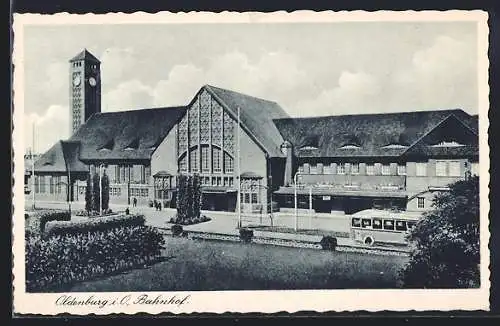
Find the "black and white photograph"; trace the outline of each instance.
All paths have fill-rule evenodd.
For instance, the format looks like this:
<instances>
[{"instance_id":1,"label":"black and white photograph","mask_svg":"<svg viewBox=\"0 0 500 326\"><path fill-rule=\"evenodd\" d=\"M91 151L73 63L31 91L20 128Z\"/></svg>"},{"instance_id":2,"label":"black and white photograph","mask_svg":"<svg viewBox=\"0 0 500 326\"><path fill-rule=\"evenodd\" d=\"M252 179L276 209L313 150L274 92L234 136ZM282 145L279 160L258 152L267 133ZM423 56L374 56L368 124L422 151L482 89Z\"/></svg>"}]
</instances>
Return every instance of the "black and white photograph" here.
<instances>
[{"instance_id":1,"label":"black and white photograph","mask_svg":"<svg viewBox=\"0 0 500 326\"><path fill-rule=\"evenodd\" d=\"M489 151L488 146L488 14L480 11L427 12L401 12L183 13L83 15L14 15L14 120L13 143L15 155L13 216L14 310L23 313L107 314L117 312L244 312L376 310L488 310L489 285L488 216Z\"/></svg>"}]
</instances>

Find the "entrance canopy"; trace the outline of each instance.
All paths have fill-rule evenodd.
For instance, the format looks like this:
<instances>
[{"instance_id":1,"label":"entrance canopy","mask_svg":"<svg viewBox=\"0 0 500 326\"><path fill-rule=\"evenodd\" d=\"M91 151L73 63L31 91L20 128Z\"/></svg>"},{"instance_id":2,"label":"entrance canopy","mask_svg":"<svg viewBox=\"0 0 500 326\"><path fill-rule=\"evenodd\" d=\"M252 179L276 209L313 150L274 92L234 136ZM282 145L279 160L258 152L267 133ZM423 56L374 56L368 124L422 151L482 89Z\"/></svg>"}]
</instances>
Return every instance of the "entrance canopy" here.
<instances>
[{"instance_id":1,"label":"entrance canopy","mask_svg":"<svg viewBox=\"0 0 500 326\"><path fill-rule=\"evenodd\" d=\"M334 196L357 197L364 197L387 198L406 198L407 196L406 192L402 191L386 191L364 190L348 190L338 189L326 188L312 187L312 195L327 196ZM295 193L294 187L280 187L280 189L274 192L274 194L281 195L294 195ZM300 187L302 188L297 188L297 195L309 195L309 188Z\"/></svg>"},{"instance_id":2,"label":"entrance canopy","mask_svg":"<svg viewBox=\"0 0 500 326\"><path fill-rule=\"evenodd\" d=\"M202 192L205 193L209 193L222 194L236 192L237 190L233 188L229 187L219 186L220 187L208 186L203 186L202 188Z\"/></svg>"}]
</instances>

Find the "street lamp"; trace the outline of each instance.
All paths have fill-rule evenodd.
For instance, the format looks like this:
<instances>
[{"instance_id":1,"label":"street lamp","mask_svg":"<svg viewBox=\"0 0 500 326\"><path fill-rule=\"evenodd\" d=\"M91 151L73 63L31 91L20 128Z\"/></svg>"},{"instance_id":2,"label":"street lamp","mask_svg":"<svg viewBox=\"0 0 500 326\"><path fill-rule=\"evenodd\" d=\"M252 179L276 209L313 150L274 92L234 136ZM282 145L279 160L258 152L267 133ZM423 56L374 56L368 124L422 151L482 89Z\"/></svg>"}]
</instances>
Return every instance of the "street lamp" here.
<instances>
[{"instance_id":1,"label":"street lamp","mask_svg":"<svg viewBox=\"0 0 500 326\"><path fill-rule=\"evenodd\" d=\"M297 178L299 174L299 172L296 172L294 176L294 210L295 222L294 229L297 233L298 229L298 212L297 193Z\"/></svg>"}]
</instances>

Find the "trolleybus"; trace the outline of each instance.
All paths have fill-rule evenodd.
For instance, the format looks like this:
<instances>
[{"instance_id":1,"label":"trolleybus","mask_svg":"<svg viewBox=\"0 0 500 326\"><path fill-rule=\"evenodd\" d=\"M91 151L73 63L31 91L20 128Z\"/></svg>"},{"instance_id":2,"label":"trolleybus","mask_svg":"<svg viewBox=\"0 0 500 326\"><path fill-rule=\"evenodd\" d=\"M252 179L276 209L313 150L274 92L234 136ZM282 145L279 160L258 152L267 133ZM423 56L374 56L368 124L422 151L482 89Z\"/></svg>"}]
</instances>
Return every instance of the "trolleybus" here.
<instances>
[{"instance_id":1,"label":"trolleybus","mask_svg":"<svg viewBox=\"0 0 500 326\"><path fill-rule=\"evenodd\" d=\"M351 235L352 239L370 246L376 243L383 243L401 245L407 245L406 235L422 217L422 212L395 211L372 209L367 209L353 214L351 218Z\"/></svg>"}]
</instances>

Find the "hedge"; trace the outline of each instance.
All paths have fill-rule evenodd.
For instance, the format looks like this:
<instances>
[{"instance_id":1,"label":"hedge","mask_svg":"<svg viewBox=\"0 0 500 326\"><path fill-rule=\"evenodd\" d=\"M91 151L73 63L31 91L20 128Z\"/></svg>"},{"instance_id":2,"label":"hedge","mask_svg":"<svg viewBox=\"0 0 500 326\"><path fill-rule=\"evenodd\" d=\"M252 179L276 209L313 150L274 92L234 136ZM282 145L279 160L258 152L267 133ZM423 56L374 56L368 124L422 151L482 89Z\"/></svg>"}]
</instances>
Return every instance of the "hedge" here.
<instances>
[{"instance_id":1,"label":"hedge","mask_svg":"<svg viewBox=\"0 0 500 326\"><path fill-rule=\"evenodd\" d=\"M110 230L117 227L126 226L143 226L145 222L145 219L143 215L118 215L114 216L102 217L87 219L83 219L79 221L55 221L47 223L45 232L43 234L44 237L50 237L69 234L75 234Z\"/></svg>"},{"instance_id":2,"label":"hedge","mask_svg":"<svg viewBox=\"0 0 500 326\"><path fill-rule=\"evenodd\" d=\"M28 238L26 244L26 287L28 292L44 292L54 289L61 290L61 286L67 285L79 281L84 281L99 276L107 275L151 263L158 259L165 244L163 236L154 228L147 226L135 226L120 227L93 232L53 236L49 238L33 237Z\"/></svg>"},{"instance_id":3,"label":"hedge","mask_svg":"<svg viewBox=\"0 0 500 326\"><path fill-rule=\"evenodd\" d=\"M30 214L27 220L25 228L27 236L38 236L44 233L46 228L46 224L52 221L71 221L71 216L69 211L45 210L41 211L37 211L32 214Z\"/></svg>"}]
</instances>

